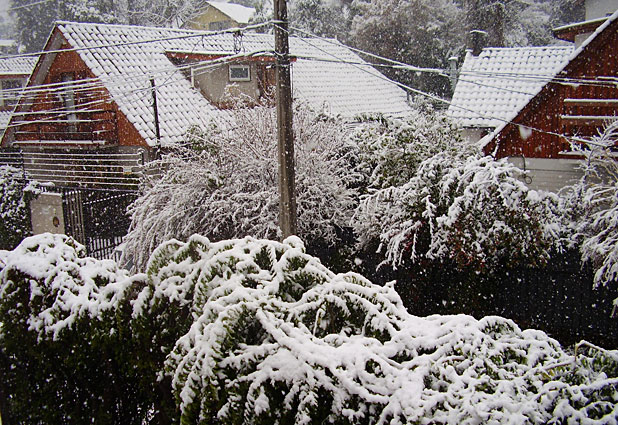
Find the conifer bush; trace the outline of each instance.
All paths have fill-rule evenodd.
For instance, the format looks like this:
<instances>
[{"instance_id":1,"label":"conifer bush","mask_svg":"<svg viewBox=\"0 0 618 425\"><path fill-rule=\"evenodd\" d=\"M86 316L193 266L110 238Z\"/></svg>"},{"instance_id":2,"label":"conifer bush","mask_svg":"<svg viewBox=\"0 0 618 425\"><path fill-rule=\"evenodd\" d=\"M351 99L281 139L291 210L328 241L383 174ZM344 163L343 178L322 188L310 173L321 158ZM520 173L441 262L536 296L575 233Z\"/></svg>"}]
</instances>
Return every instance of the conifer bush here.
<instances>
[{"instance_id":1,"label":"conifer bush","mask_svg":"<svg viewBox=\"0 0 618 425\"><path fill-rule=\"evenodd\" d=\"M23 178L23 172L16 168L8 166L0 166L0 249L12 249L16 247L22 239L31 234L31 226L30 219L29 202L38 191L36 183L26 184Z\"/></svg>"},{"instance_id":2,"label":"conifer bush","mask_svg":"<svg viewBox=\"0 0 618 425\"><path fill-rule=\"evenodd\" d=\"M479 423L564 424L570 423L611 424L618 418L618 353L582 342L571 352L540 331L519 329L512 321L492 315L478 320L466 315L418 317L408 314L392 285L377 286L356 273L335 274L306 252L303 244L296 236L280 242L248 238L212 242L196 234L184 242L173 240L159 246L150 258L146 274L131 275L111 262L84 257L82 247L66 237L47 234L29 238L13 251L3 254L0 276L0 334L3 410L13 422L46 423L86 422L111 423L253 424L258 423L475 424Z\"/></svg>"}]
</instances>

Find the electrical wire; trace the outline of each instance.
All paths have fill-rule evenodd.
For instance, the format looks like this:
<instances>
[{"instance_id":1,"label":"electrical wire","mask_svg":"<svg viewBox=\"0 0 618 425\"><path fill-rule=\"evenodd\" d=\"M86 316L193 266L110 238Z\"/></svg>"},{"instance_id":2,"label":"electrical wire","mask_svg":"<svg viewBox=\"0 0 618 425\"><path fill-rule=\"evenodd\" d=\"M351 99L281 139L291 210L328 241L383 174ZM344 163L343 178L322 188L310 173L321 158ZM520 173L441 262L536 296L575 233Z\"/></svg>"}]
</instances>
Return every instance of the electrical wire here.
<instances>
[{"instance_id":1,"label":"electrical wire","mask_svg":"<svg viewBox=\"0 0 618 425\"><path fill-rule=\"evenodd\" d=\"M35 57L50 54L55 54L73 51L88 51L102 48L119 47L153 43L176 40L180 40L201 37L207 37L211 36L238 32L261 28L266 26L271 25L272 21L266 21L266 22L255 24L240 28L232 28L216 31L209 31L189 30L166 28L157 28L161 31L172 32L181 32L189 34L166 37L160 37L151 39L131 41L116 43L105 44L94 46L75 47L67 49L46 50L28 53L8 55L0 56L0 60L4 59L28 57ZM57 25L69 24L77 24L72 22L58 21ZM76 23L79 25L97 25L95 24L84 24ZM115 25L107 24L110 26L126 26L124 25Z\"/></svg>"},{"instance_id":2,"label":"electrical wire","mask_svg":"<svg viewBox=\"0 0 618 425\"><path fill-rule=\"evenodd\" d=\"M574 140L575 138L556 133L546 131L521 124L517 124L499 117L485 116L471 109L456 105L449 101L398 82L389 79L381 74L377 74L362 68L363 64L346 61L310 42L305 38L298 38L304 42L334 58L334 62L349 64L361 70L411 92L474 114L481 118L499 121L504 123L517 125L527 129L548 134L570 140ZM99 48L155 42L167 40L227 33L232 31L228 30L219 32L202 34L197 35L193 34L184 36L170 37L133 42L110 44L100 46L58 50L58 53L73 50L87 50ZM431 72L443 76L445 71L437 69L416 67L397 61L392 60L357 49L351 48L352 51L368 55L377 59L388 61L400 69L413 70L419 72ZM71 88L81 90L108 89L115 81L95 81L101 79L89 79L81 86L74 82ZM53 86L52 90L63 93L67 90L67 83L55 83L48 86ZM126 92L127 96L144 91L148 92L152 91L152 87L145 87ZM339 42L317 36L313 38L321 39L340 46ZM43 122L46 120L31 120L20 125L25 125ZM168 67L164 72L178 72L179 67ZM118 81L126 84L128 78L123 75L118 77ZM77 110L62 110L62 113L69 114L81 112ZM100 99L92 102L92 104L100 104L106 101ZM135 72L141 75L137 79L144 81L143 72ZM306 31L292 28L296 31L307 34L311 34ZM45 88L36 87L40 94ZM258 24L259 28L270 23ZM53 53L54 51L46 51L41 54ZM313 58L304 58L310 60L324 60ZM155 90L163 85L156 85ZM230 61L227 56L224 61ZM191 64L186 67L196 66ZM119 84L120 89L124 84ZM88 112L87 108L82 112ZM583 139L575 139L581 142ZM17 126L17 123L11 126ZM529 95L531 93L523 93ZM479 84L471 81L474 84Z\"/></svg>"},{"instance_id":3,"label":"electrical wire","mask_svg":"<svg viewBox=\"0 0 618 425\"><path fill-rule=\"evenodd\" d=\"M585 143L591 145L600 145L590 140L581 138L544 130L524 124L518 123L499 117L486 116L478 113L477 111L453 103L447 100L411 87L399 82L391 80L385 76L381 76L371 73L373 75L386 81L417 94L438 102L446 104L452 107L472 113L481 118L498 121L504 124L510 124L533 131L557 137L565 140L568 142ZM305 38L300 38L302 41L311 45L315 48L320 50L336 58L336 56L311 43ZM369 72L361 67L356 67L364 72ZM283 31L287 31L285 29L280 27Z\"/></svg>"}]
</instances>

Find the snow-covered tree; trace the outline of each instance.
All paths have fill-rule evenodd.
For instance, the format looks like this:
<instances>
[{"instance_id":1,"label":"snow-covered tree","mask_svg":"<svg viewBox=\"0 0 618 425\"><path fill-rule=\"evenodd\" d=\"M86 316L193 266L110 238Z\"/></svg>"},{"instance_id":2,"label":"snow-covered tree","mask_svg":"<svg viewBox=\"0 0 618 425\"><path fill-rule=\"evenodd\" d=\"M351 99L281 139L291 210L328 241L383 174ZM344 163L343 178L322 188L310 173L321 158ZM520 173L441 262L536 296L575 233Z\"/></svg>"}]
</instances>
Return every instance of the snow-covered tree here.
<instances>
[{"instance_id":1,"label":"snow-covered tree","mask_svg":"<svg viewBox=\"0 0 618 425\"><path fill-rule=\"evenodd\" d=\"M467 30L483 30L487 32L488 36L487 42L489 46L501 47L506 46L538 46L556 43L551 30L560 25L577 22L583 20L583 5L574 0L537 0L531 1L509 0L465 0Z\"/></svg>"},{"instance_id":2,"label":"snow-covered tree","mask_svg":"<svg viewBox=\"0 0 618 425\"><path fill-rule=\"evenodd\" d=\"M407 313L392 285L377 286L356 273L334 274L308 253L296 236L280 242L247 238L214 242L195 234L186 242L170 241L154 250L146 275L130 276L111 262L83 257L83 248L63 236L45 234L25 240L17 249L2 256L0 278L0 371L10 419L17 423L63 423L72 421L106 423L211 423L234 424L277 423L392 424L415 423L456 424L491 423L587 423L593 425L613 423L618 414L618 353L581 342L571 354L541 331L519 329L513 322L497 316L478 320L465 315L416 317ZM171 394L177 407L167 406L166 421L156 414ZM157 401L156 391L168 392Z\"/></svg>"},{"instance_id":3,"label":"snow-covered tree","mask_svg":"<svg viewBox=\"0 0 618 425\"><path fill-rule=\"evenodd\" d=\"M378 189L403 185L416 175L418 168L422 161L443 152L460 158L475 154L479 151L472 145L464 142L459 133L459 129L453 121L446 116L444 112L436 110L421 98L415 98L414 109L404 118L392 118L381 116L362 117L361 122L353 134L353 141L359 148L357 163L358 171L363 178L364 189Z\"/></svg>"},{"instance_id":4,"label":"snow-covered tree","mask_svg":"<svg viewBox=\"0 0 618 425\"><path fill-rule=\"evenodd\" d=\"M349 41L353 45L369 52L406 63L422 67L446 68L448 58L462 49L464 38L462 30L463 12L455 0L372 0L366 2L362 1L355 3L358 11L354 17ZM448 79L434 74L421 75L407 70L386 68L381 70L390 78L423 90L441 94L448 91Z\"/></svg>"},{"instance_id":5,"label":"snow-covered tree","mask_svg":"<svg viewBox=\"0 0 618 425\"><path fill-rule=\"evenodd\" d=\"M555 211L558 201L557 197L529 190L520 179L521 171L506 161L496 161L472 152L470 148L457 151L444 151L422 161L413 176L406 183L387 186L371 192L363 198L355 217L355 227L359 235L361 244L368 245L378 240L386 261L396 267L404 262L453 261L459 268L487 271L502 265L512 266L516 264L541 265L546 262L560 235L559 218Z\"/></svg>"},{"instance_id":6,"label":"snow-covered tree","mask_svg":"<svg viewBox=\"0 0 618 425\"><path fill-rule=\"evenodd\" d=\"M171 238L183 240L194 233L200 233L217 240L249 235L276 239L281 235L278 223L278 172L275 110L269 107L239 108L232 112L235 125L231 128L214 127L206 131L198 130L188 137L192 140L187 145L166 156L155 165L163 170L163 177L151 182L130 209L133 221L126 242L125 257L133 261L139 268L143 268L151 252L161 243ZM338 230L347 226L357 199L353 186L356 177L348 165L355 147L346 141L347 127L340 121L315 114L302 106L294 113L298 234L312 245L318 243L333 246L338 239Z\"/></svg>"},{"instance_id":7,"label":"snow-covered tree","mask_svg":"<svg viewBox=\"0 0 618 425\"><path fill-rule=\"evenodd\" d=\"M583 261L592 263L595 271L594 280L595 285L615 284L618 280L618 163L613 152L615 144L618 139L618 123L614 122L607 126L601 134L593 139L589 149L579 149L586 158L583 164L584 175L580 182L571 189L570 196L571 205L576 206L579 213L576 217L570 217L576 224L575 240L580 246ZM614 304L618 304L617 298Z\"/></svg>"},{"instance_id":8,"label":"snow-covered tree","mask_svg":"<svg viewBox=\"0 0 618 425\"><path fill-rule=\"evenodd\" d=\"M333 1L315 0L293 0L289 2L288 11L291 26L310 32L319 36L335 38L342 40L346 40L349 36L350 28L355 11L354 2L351 0L337 0Z\"/></svg>"},{"instance_id":9,"label":"snow-covered tree","mask_svg":"<svg viewBox=\"0 0 618 425\"><path fill-rule=\"evenodd\" d=\"M114 23L119 21L116 11L116 2L112 0L51 0L35 2L28 0L10 0L11 8L10 16L14 20L13 27L16 32L15 36L19 43L21 48L28 52L35 52L43 50L44 44L48 37L55 21L61 20L88 22Z\"/></svg>"},{"instance_id":10,"label":"snow-covered tree","mask_svg":"<svg viewBox=\"0 0 618 425\"><path fill-rule=\"evenodd\" d=\"M25 237L30 235L31 231L29 201L40 191L36 182L26 183L22 170L8 166L2 166L0 169L0 249L12 249Z\"/></svg>"}]
</instances>

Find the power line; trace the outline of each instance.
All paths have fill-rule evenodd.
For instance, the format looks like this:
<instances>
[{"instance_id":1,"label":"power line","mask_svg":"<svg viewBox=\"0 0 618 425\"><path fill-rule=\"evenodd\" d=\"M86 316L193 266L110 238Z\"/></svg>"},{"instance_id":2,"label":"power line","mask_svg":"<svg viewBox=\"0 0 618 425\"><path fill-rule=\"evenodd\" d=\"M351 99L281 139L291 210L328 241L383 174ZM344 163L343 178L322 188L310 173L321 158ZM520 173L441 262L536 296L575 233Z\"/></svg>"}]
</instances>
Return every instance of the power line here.
<instances>
[{"instance_id":1,"label":"power line","mask_svg":"<svg viewBox=\"0 0 618 425\"><path fill-rule=\"evenodd\" d=\"M533 131L561 138L571 142L584 143L592 145L597 145L596 143L589 140L544 130L527 125L515 122L499 117L486 116L481 114L474 110L454 104L447 100L411 87L399 82L391 80L383 75L376 75L372 73L371 74L386 81L417 94L438 102L446 104L455 108L470 112L481 118L499 121L505 124L510 124ZM311 43L306 38L299 39L326 53L336 58L336 56L329 52L327 52ZM370 72L360 67L356 67L363 72Z\"/></svg>"},{"instance_id":2,"label":"power line","mask_svg":"<svg viewBox=\"0 0 618 425\"><path fill-rule=\"evenodd\" d=\"M350 64L364 72L369 73L375 77L380 78L392 84L394 84L411 92L451 106L463 110L470 112L481 118L489 119L499 121L504 123L517 125L527 129L560 137L569 140L581 142L583 140L556 133L546 131L521 124L517 124L507 120L497 117L486 116L471 109L460 106L439 97L391 80L381 74L376 74L367 70L363 69L364 64L346 61L327 51L311 43L306 38L299 38L304 42L334 58L334 62ZM127 77L123 75L105 82L97 81L101 79L89 79L86 84L90 84L90 86L85 85L81 87L75 84L72 88L79 88L85 90L93 90L96 88L109 89L111 83L118 83L118 88L121 88L127 81ZM86 50L132 44L148 43L172 39L185 38L189 36L178 36L125 43L110 44L85 48L67 49L60 50L60 52L65 52L69 50ZM368 54L379 59L388 61L403 69L412 69L421 71L421 68L416 67L376 55ZM143 87L125 93L123 97L127 97L136 93L152 91L152 87ZM56 92L65 92L67 88L67 83L54 83ZM142 72L136 72L136 80L145 81L145 77ZM160 72L178 72L180 67L166 67L166 71ZM442 70L427 68L424 71L437 73L441 75ZM65 114L75 113L81 111L70 111L65 108L58 110ZM321 37L314 38L323 39L332 44L340 45L340 43ZM213 35L217 33L207 33L196 35L192 34L193 37ZM97 100L90 103L93 105L104 103L106 100ZM44 121L32 120L22 125L31 124ZM312 60L325 60L320 58L306 58ZM350 49L362 53L368 53L357 49ZM34 86L34 90L44 90L37 86ZM226 57L223 61L229 61L232 57ZM195 66L195 64L188 64L187 67ZM300 30L308 35L308 32ZM42 53L50 53L50 50ZM262 53L266 52L270 53L270 51L262 51ZM202 61L206 62L212 63L212 61ZM89 110L84 110L84 112L89 112ZM156 87L162 87L161 84ZM221 33L230 31L218 32Z\"/></svg>"},{"instance_id":3,"label":"power line","mask_svg":"<svg viewBox=\"0 0 618 425\"><path fill-rule=\"evenodd\" d=\"M46 3L52 0L41 0L29 4L13 7L6 9L7 13L8 12L25 8L27 8L45 3Z\"/></svg>"},{"instance_id":4,"label":"power line","mask_svg":"<svg viewBox=\"0 0 618 425\"><path fill-rule=\"evenodd\" d=\"M261 23L252 25L241 28L233 28L217 31L209 31L187 30L164 28L159 28L160 31L172 32L182 32L190 34L141 40L131 41L93 46L76 47L65 49L47 50L29 53L0 56L0 60L4 59L41 56L48 54L54 54L73 51L85 51L94 50L102 48L119 47L153 43L166 41L179 40L201 37L208 37L218 35L231 33L231 34L263 27L271 24L271 21ZM58 21L57 25L70 24L76 24L71 22Z\"/></svg>"}]
</instances>

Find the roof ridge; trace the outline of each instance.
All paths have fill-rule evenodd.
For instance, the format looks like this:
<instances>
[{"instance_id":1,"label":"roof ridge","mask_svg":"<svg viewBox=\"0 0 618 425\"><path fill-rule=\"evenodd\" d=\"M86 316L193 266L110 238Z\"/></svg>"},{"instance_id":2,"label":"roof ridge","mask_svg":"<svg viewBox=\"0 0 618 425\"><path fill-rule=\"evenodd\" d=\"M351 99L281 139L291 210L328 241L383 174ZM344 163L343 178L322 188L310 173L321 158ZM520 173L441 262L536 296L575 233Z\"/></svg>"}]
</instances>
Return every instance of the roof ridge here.
<instances>
[{"instance_id":1,"label":"roof ridge","mask_svg":"<svg viewBox=\"0 0 618 425\"><path fill-rule=\"evenodd\" d=\"M483 51L490 50L530 50L553 49L574 49L574 45L548 45L546 46L527 46L505 47L487 47L483 48Z\"/></svg>"},{"instance_id":2,"label":"roof ridge","mask_svg":"<svg viewBox=\"0 0 618 425\"><path fill-rule=\"evenodd\" d=\"M198 33L204 33L209 34L213 31L185 29L165 27L148 26L128 24L95 23L89 22L82 22L70 21L58 20L54 22L57 25L85 26L96 27L102 26L106 27L127 28L137 28L145 30L170 31L189 34Z\"/></svg>"}]
</instances>

